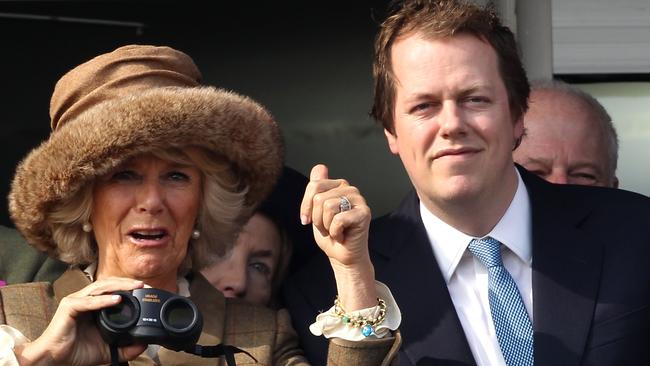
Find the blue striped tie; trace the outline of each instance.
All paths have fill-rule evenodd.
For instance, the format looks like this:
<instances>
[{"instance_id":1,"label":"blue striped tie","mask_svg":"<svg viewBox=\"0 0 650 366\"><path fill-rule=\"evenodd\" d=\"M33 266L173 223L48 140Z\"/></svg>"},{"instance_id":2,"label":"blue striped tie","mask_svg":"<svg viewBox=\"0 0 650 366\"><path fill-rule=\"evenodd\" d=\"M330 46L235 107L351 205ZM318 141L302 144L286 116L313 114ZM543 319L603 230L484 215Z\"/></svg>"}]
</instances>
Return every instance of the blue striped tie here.
<instances>
[{"instance_id":1,"label":"blue striped tie","mask_svg":"<svg viewBox=\"0 0 650 366\"><path fill-rule=\"evenodd\" d=\"M500 242L490 237L480 239L473 239L467 249L483 264L488 268L489 303L492 317L501 351L508 366L533 366L533 329L527 312L516 284L509 273L503 265L500 248Z\"/></svg>"}]
</instances>

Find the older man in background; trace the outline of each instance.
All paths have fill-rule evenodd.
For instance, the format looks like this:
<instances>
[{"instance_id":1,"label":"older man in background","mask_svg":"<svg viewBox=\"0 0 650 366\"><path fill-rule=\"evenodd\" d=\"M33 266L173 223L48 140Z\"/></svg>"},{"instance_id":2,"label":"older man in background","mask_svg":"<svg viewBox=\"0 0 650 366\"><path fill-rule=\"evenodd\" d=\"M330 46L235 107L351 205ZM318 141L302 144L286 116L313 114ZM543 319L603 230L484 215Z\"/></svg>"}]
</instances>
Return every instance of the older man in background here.
<instances>
[{"instance_id":1,"label":"older man in background","mask_svg":"<svg viewBox=\"0 0 650 366\"><path fill-rule=\"evenodd\" d=\"M528 170L550 182L564 184L575 184L601 186L617 188L619 183L616 174L618 151L618 141L616 132L609 115L605 109L594 97L575 87L560 81L541 81L532 84L528 110L524 117L525 134L520 147L513 152L514 160Z\"/></svg>"}]
</instances>

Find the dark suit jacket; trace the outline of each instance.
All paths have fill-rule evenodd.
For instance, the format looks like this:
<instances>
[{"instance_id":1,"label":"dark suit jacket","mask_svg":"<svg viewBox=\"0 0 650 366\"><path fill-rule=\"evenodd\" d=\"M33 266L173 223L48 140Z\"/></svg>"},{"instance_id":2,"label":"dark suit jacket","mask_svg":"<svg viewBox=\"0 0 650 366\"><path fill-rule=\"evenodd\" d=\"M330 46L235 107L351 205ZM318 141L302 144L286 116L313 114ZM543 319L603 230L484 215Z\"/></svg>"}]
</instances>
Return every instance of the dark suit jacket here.
<instances>
[{"instance_id":1,"label":"dark suit jacket","mask_svg":"<svg viewBox=\"0 0 650 366\"><path fill-rule=\"evenodd\" d=\"M535 365L650 365L650 344L645 340L650 330L650 234L650 198L633 193L615 189L550 184L520 169L531 200L533 240L533 298ZM419 214L419 202L416 194L411 192L396 211L374 221L371 226L370 248L377 279L390 286L403 315L401 330L403 344L400 356L401 365L471 365L475 363L443 278L436 261ZM335 291L326 259L318 257L289 279L284 292L284 296L296 329L306 329L314 311L330 308ZM314 365L323 365L326 343L304 331L300 335L303 348Z\"/></svg>"}]
</instances>

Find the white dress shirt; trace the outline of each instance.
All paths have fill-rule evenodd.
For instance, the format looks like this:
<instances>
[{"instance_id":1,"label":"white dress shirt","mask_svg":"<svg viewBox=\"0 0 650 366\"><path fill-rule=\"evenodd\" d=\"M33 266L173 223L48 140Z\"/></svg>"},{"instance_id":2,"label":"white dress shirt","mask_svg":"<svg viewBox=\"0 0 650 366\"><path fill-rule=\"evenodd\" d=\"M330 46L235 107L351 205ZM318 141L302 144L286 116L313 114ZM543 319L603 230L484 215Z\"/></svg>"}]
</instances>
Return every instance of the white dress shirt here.
<instances>
[{"instance_id":1,"label":"white dress shirt","mask_svg":"<svg viewBox=\"0 0 650 366\"><path fill-rule=\"evenodd\" d=\"M436 217L420 201L420 213L437 261L448 288L453 303L473 355L478 366L487 366L506 365L498 343L489 307L488 292L488 277L487 268L466 249L474 237L464 234ZM502 256L504 265L514 280L520 292L532 323L532 238L530 203L528 193L518 172L517 173L518 181L516 193L504 215L488 235L502 243Z\"/></svg>"}]
</instances>

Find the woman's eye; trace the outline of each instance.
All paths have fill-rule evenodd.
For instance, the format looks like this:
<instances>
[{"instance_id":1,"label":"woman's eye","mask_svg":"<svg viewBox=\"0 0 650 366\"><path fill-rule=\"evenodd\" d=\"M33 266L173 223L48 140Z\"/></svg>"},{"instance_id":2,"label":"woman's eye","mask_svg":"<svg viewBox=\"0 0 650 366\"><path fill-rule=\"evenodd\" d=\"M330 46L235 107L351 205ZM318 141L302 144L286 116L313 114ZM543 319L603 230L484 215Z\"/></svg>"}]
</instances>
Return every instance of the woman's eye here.
<instances>
[{"instance_id":1,"label":"woman's eye","mask_svg":"<svg viewBox=\"0 0 650 366\"><path fill-rule=\"evenodd\" d=\"M128 170L124 170L122 171L118 171L112 174L111 178L110 179L114 181L132 181L138 179L138 175L133 171Z\"/></svg>"},{"instance_id":2,"label":"woman's eye","mask_svg":"<svg viewBox=\"0 0 650 366\"><path fill-rule=\"evenodd\" d=\"M190 177L186 174L182 172L174 171L175 172L171 172L168 174L168 178L173 181L183 182L184 181L189 181Z\"/></svg>"},{"instance_id":3,"label":"woman's eye","mask_svg":"<svg viewBox=\"0 0 650 366\"><path fill-rule=\"evenodd\" d=\"M265 275L269 275L271 271L268 265L265 264L260 262L253 262L248 265L255 271Z\"/></svg>"}]
</instances>

